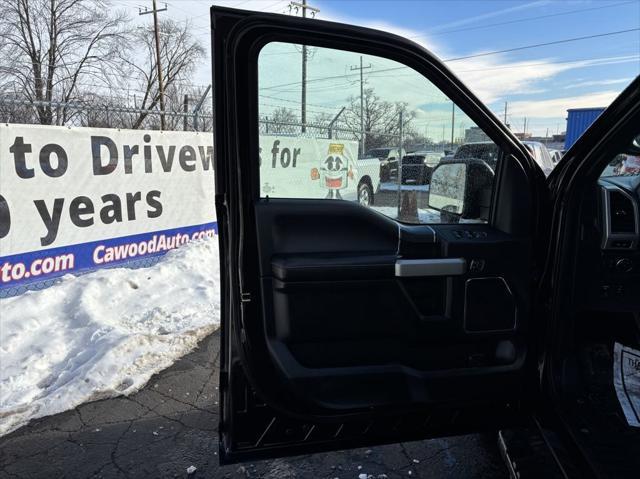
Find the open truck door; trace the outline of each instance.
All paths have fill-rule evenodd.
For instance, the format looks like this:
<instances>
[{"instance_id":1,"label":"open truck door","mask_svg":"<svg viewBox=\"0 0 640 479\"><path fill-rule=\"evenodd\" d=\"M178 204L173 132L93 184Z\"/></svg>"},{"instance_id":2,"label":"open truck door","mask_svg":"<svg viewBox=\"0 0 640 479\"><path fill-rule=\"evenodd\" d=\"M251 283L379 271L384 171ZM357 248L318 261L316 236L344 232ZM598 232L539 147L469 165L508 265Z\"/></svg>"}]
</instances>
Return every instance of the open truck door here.
<instances>
[{"instance_id":1,"label":"open truck door","mask_svg":"<svg viewBox=\"0 0 640 479\"><path fill-rule=\"evenodd\" d=\"M535 312L534 290L547 244L543 210L547 200L544 175L518 140L436 57L415 43L385 32L317 20L213 7L211 11L215 108L216 206L220 232L222 314L220 450L223 463L498 429L520 423L538 400L539 378L536 340L545 320ZM476 186L469 162L449 162L447 188L429 198L408 223L400 205L375 210L341 197L317 198L314 193L279 196L277 184L264 185L265 168L293 168L292 159L260 143L268 133L263 126L267 97L292 101L282 91L300 91L301 52L312 50L326 73L314 72L308 79L337 77L334 73L364 56L378 78L385 74L393 92L406 89L406 74L425 84L424 104L442 98L449 116L452 106L496 145L497 162ZM338 188L337 157L345 161L350 139L360 145L362 138L336 139L337 127L326 144L317 140L311 158L318 161L316 187ZM303 122L297 133L280 129L280 133L309 139L314 130ZM334 81L318 91L341 94ZM305 151L298 158L296 168L310 160ZM457 217L450 223L442 223L442 218ZM311 167L300 177L315 173ZM350 181L347 170L341 181Z\"/></svg>"}]
</instances>

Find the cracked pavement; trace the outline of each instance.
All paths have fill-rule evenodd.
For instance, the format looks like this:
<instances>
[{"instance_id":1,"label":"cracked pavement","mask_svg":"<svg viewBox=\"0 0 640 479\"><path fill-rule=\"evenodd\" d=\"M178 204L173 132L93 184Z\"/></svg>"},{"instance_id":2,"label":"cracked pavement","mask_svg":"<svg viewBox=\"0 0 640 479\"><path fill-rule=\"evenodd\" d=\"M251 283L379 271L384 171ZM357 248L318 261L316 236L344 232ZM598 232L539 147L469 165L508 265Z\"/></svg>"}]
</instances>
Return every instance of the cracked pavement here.
<instances>
[{"instance_id":1,"label":"cracked pavement","mask_svg":"<svg viewBox=\"0 0 640 479\"><path fill-rule=\"evenodd\" d=\"M446 478L507 478L508 474L498 452L495 435L475 435L415 442L303 456L219 467L217 452L219 333L214 333L202 341L197 349L151 379L145 388L132 395L88 403L67 412L33 421L28 425L0 439L0 479L17 478L252 478L278 479L305 478L348 478L389 479L413 477ZM193 465L197 470L189 475L186 470Z\"/></svg>"}]
</instances>

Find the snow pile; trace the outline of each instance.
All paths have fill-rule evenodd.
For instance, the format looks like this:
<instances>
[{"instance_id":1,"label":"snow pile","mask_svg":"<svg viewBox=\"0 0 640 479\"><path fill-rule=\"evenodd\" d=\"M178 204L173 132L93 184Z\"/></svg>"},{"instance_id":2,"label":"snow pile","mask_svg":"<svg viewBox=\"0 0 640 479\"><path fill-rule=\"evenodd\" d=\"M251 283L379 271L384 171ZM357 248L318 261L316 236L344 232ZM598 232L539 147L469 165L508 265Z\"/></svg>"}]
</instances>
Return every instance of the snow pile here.
<instances>
[{"instance_id":1,"label":"snow pile","mask_svg":"<svg viewBox=\"0 0 640 479\"><path fill-rule=\"evenodd\" d=\"M85 402L134 392L145 385L150 377L193 349L201 339L216 329L220 323L217 238L193 242L170 252L155 266L139 269L107 269L76 277L67 274L60 283L44 290L27 292L21 296L0 300L0 435L10 432L32 419L65 411Z\"/></svg>"}]
</instances>

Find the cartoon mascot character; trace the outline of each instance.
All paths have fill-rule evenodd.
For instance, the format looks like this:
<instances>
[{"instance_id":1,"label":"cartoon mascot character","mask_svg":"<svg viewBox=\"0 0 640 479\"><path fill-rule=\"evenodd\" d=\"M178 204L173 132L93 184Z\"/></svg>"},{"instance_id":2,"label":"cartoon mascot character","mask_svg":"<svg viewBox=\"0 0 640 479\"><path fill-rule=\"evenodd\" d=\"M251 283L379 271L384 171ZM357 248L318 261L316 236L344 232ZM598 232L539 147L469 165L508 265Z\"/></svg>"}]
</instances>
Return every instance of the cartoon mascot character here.
<instances>
[{"instance_id":1,"label":"cartoon mascot character","mask_svg":"<svg viewBox=\"0 0 640 479\"><path fill-rule=\"evenodd\" d=\"M342 199L339 191L348 187L348 179L352 176L348 159L344 154L344 144L334 143L329 143L328 152L326 158L321 161L320 169L320 183L321 187L327 189L327 199Z\"/></svg>"}]
</instances>

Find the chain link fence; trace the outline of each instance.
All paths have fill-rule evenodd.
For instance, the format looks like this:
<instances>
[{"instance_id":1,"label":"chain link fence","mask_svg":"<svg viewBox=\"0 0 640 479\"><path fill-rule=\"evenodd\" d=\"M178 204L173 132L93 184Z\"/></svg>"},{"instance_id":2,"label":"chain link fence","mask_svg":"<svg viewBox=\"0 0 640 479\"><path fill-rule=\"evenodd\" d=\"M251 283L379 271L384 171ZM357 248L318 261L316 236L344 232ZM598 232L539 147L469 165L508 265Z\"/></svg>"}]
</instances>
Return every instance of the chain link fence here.
<instances>
[{"instance_id":1,"label":"chain link fence","mask_svg":"<svg viewBox=\"0 0 640 479\"><path fill-rule=\"evenodd\" d=\"M383 147L392 148L406 148L409 139L398 134L372 131L367 131L363 132L332 123L322 124L311 123L303 124L296 122L270 120L267 116L259 121L259 135L272 135L298 137L307 138L330 139L352 141L358 142L359 146L359 155L362 156L370 149Z\"/></svg>"},{"instance_id":2,"label":"chain link fence","mask_svg":"<svg viewBox=\"0 0 640 479\"><path fill-rule=\"evenodd\" d=\"M160 116L164 114L167 131L213 131L213 116L208 108L195 108L188 112L186 108L181 111L166 110L162 113L156 109L142 109L120 106L104 101L69 102L43 101L0 97L0 123L49 124L61 126L159 130L161 123ZM359 142L359 152L361 156L369 149L379 147L399 148L407 146L408 139L398 134L356 130L331 122L323 124L314 123L302 124L298 122L275 120L265 116L259 120L259 134L264 135L271 135L355 141ZM49 123L43 122L44 117Z\"/></svg>"},{"instance_id":3,"label":"chain link fence","mask_svg":"<svg viewBox=\"0 0 640 479\"><path fill-rule=\"evenodd\" d=\"M171 131L213 131L213 117L208 108L195 108L189 111L186 107L182 111L168 110L161 112L156 109L144 109L122 106L106 101L61 102L53 101L43 101L0 97L0 122L5 123L38 124L48 124L60 126L158 130L160 130L162 114L165 118L166 130Z\"/></svg>"}]
</instances>

